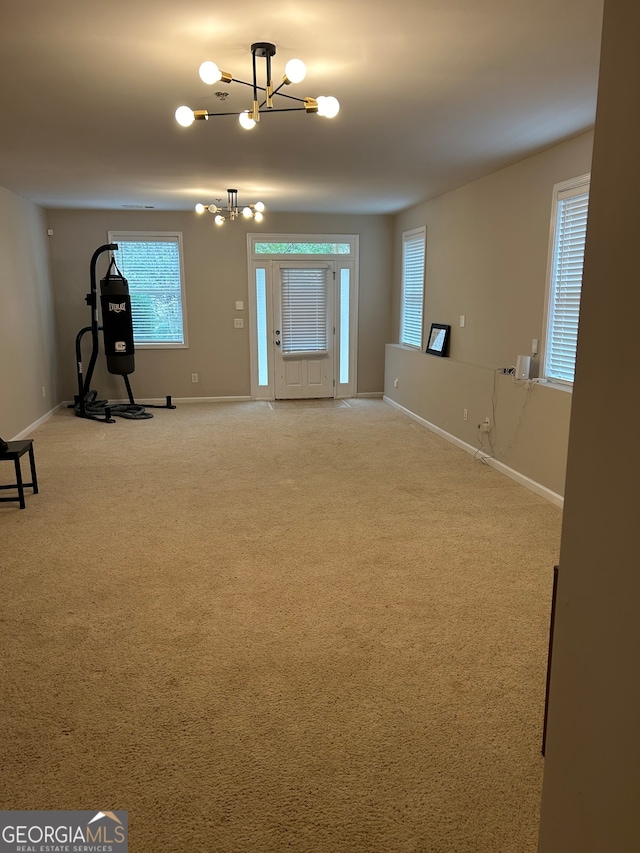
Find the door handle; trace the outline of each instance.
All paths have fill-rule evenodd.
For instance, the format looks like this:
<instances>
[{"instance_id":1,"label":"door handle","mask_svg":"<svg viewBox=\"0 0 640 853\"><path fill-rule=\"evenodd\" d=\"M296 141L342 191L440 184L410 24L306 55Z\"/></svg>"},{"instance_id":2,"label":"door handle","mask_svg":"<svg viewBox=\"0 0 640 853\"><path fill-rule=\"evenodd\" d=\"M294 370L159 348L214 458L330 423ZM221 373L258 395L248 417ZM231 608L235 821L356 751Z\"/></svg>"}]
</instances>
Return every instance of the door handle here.
<instances>
[{"instance_id":1,"label":"door handle","mask_svg":"<svg viewBox=\"0 0 640 853\"><path fill-rule=\"evenodd\" d=\"M280 346L281 343L280 340L276 340L275 343L276 345Z\"/></svg>"}]
</instances>

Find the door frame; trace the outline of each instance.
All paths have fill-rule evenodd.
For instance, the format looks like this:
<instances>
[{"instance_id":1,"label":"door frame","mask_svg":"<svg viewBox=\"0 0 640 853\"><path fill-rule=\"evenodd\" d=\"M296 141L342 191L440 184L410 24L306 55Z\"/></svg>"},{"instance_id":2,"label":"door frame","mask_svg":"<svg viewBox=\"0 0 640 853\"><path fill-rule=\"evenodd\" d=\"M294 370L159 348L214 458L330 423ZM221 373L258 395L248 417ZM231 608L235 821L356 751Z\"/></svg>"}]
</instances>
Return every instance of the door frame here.
<instances>
[{"instance_id":1,"label":"door frame","mask_svg":"<svg viewBox=\"0 0 640 853\"><path fill-rule=\"evenodd\" d=\"M266 361L264 352L265 334L265 317L262 318L261 335L263 347L259 348L258 333L258 311L257 280L258 270L264 271L261 279L266 305L273 305L273 269L276 263L291 261L299 262L312 261L330 261L334 263L336 272L333 287L334 327L333 344L334 398L356 397L357 391L357 342L359 277L358 273L359 235L289 234L265 234L249 233L247 237L248 261L248 297L250 344L251 396L255 400L275 400L274 362L273 352L274 330L272 323L273 310L266 310ZM257 253L255 245L260 243L290 244L309 243L348 244L349 254ZM341 301L342 289L348 285L348 301ZM348 324L348 342L344 342L344 327ZM262 378L260 374L259 356L262 364ZM342 307L348 314L348 318L343 316ZM345 359L348 366L344 367Z\"/></svg>"},{"instance_id":2,"label":"door frame","mask_svg":"<svg viewBox=\"0 0 640 853\"><path fill-rule=\"evenodd\" d=\"M276 400L319 398L329 399L336 397L336 382L335 359L338 349L335 332L336 312L334 304L336 288L336 266L334 260L321 259L317 260L298 260L288 257L286 261L270 261L270 269L273 300L271 310L274 325L278 327L274 334L275 344L273 348L274 366L274 391ZM286 355L282 350L285 343L285 332L282 314L282 274L284 269L323 270L325 275L327 306L325 317L326 348L321 354L311 353ZM322 380L313 394L309 386L310 372L314 367L319 370ZM288 380L292 363L298 366L300 385L291 387Z\"/></svg>"}]
</instances>

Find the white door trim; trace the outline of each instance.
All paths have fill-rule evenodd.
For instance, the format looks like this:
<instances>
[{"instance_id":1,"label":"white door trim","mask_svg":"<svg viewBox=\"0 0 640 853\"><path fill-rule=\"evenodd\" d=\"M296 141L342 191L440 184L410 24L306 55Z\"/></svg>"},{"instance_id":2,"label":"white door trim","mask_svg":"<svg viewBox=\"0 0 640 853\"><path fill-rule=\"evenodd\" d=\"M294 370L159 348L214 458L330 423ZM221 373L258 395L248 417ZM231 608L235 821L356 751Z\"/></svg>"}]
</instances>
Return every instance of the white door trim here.
<instances>
[{"instance_id":1,"label":"white door trim","mask_svg":"<svg viewBox=\"0 0 640 853\"><path fill-rule=\"evenodd\" d=\"M355 397L357 393L357 372L359 268L359 235L247 234L248 260L248 295L250 346L251 395L253 400L275 400L274 363L272 345L274 330L271 324L272 311L266 310L266 316L261 316L261 329L262 349L259 354L257 277L259 270L263 270L263 294L266 305L272 304L273 295L272 262L303 261L331 261L335 263L336 275L334 287L334 317L336 329L334 357L335 398ZM255 254L254 247L256 242L283 243L350 243L350 254ZM342 322L340 297L343 278L348 288L348 300L344 307L348 310L349 339L347 344L348 360L348 374L346 382L342 381L345 368L341 370L340 347L344 347L344 342L340 340L340 330L345 327ZM265 333L268 346L264 347ZM260 376L259 363L264 375Z\"/></svg>"}]
</instances>

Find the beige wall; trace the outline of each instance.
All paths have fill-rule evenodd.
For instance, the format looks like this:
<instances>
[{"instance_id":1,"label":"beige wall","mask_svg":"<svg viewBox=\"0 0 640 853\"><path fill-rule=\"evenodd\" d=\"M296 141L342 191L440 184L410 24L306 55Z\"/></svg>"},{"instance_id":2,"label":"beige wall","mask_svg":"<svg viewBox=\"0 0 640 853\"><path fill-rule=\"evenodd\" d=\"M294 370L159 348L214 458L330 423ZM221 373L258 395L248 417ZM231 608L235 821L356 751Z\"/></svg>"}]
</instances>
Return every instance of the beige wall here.
<instances>
[{"instance_id":1,"label":"beige wall","mask_svg":"<svg viewBox=\"0 0 640 853\"><path fill-rule=\"evenodd\" d=\"M562 535L539 850L543 853L636 853L640 848L640 614L640 552L638 530L638 486L640 479L637 408L637 349L640 290L638 283L638 238L640 219L635 192L640 185L640 54L640 6L636 0L605 0L603 39L576 377L570 430L566 496Z\"/></svg>"},{"instance_id":2,"label":"beige wall","mask_svg":"<svg viewBox=\"0 0 640 853\"><path fill-rule=\"evenodd\" d=\"M0 186L0 436L6 440L13 438L42 417L55 406L58 398L56 353L53 311L51 296L45 216L40 208Z\"/></svg>"},{"instance_id":3,"label":"beige wall","mask_svg":"<svg viewBox=\"0 0 640 853\"><path fill-rule=\"evenodd\" d=\"M217 229L210 217L200 217L192 212L48 210L46 223L55 232L50 241L55 304L58 326L61 392L63 399L71 400L76 392L75 339L78 330L90 323L91 315L83 299L90 288L89 266L94 250L108 242L108 230L182 231L185 272L189 348L179 350L137 349L135 373L130 377L136 399L163 397L228 397L251 395L249 350L247 233L258 229L241 221ZM267 214L261 230L268 233L360 234L360 282L358 348L358 393L382 393L384 368L384 346L390 335L390 289L393 219L389 216L310 215L312 214ZM92 385L102 398L117 399L126 396L122 380L105 372L103 357L99 358ZM98 281L106 272L107 260L104 254L98 265ZM232 321L239 316L245 317L245 329L236 330ZM86 363L90 349L90 335L82 343ZM245 310L241 316L235 309L236 300L244 301ZM199 373L199 384L191 383L191 373Z\"/></svg>"},{"instance_id":4,"label":"beige wall","mask_svg":"<svg viewBox=\"0 0 640 853\"><path fill-rule=\"evenodd\" d=\"M494 408L494 369L514 365L518 354L530 354L533 338L542 341L553 184L590 172L593 135L589 132L396 216L392 314L393 340L399 341L402 232L426 224L427 246L425 297L425 330L434 322L449 323L452 331L449 359L442 359L397 346L387 348L385 396L471 446L477 446L477 423L495 414L494 452L500 462L556 493L563 495L571 393L548 386L539 386L527 391L508 377L496 376ZM532 361L532 375L538 375L539 360ZM459 315L465 315L465 328L459 327ZM465 407L468 411L468 421L462 420Z\"/></svg>"}]
</instances>

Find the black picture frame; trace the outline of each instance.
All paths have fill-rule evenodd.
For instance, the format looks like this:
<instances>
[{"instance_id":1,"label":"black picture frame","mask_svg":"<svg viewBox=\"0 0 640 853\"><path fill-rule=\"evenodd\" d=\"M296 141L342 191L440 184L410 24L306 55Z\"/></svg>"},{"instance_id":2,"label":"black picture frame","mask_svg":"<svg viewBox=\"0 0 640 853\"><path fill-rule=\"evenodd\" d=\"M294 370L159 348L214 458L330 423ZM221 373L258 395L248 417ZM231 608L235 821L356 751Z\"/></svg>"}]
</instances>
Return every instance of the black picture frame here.
<instances>
[{"instance_id":1,"label":"black picture frame","mask_svg":"<svg viewBox=\"0 0 640 853\"><path fill-rule=\"evenodd\" d=\"M430 329L426 352L427 353L442 357L448 356L448 348L451 325L436 323L432 323Z\"/></svg>"}]
</instances>

